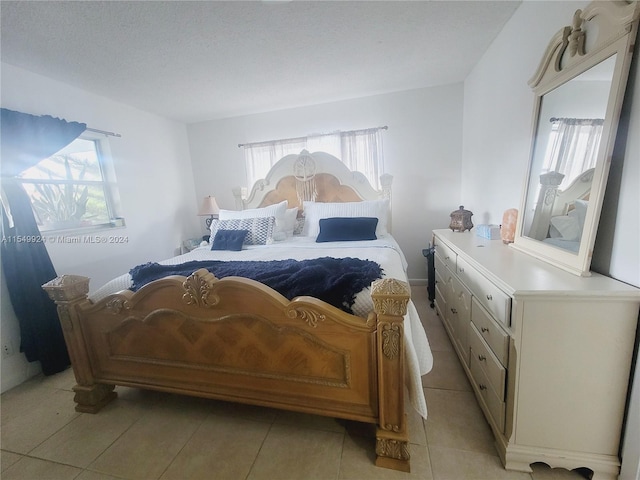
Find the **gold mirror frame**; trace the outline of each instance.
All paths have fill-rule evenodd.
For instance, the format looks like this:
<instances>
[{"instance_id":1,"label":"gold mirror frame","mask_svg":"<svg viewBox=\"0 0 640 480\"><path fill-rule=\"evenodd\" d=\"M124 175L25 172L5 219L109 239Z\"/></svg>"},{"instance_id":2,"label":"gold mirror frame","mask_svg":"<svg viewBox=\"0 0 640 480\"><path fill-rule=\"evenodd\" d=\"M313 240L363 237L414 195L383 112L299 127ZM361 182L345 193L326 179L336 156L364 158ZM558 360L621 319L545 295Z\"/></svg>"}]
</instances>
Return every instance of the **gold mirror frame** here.
<instances>
[{"instance_id":1,"label":"gold mirror frame","mask_svg":"<svg viewBox=\"0 0 640 480\"><path fill-rule=\"evenodd\" d=\"M640 13L640 4L638 0L631 1L594 1L582 10L576 10L571 26L564 26L552 39L535 74L529 82L535 94L535 103L533 115L533 133L528 166L513 247L574 274L584 276L590 275L590 266L622 105L637 32ZM558 188L549 187L549 174L540 176L542 172L532 170L537 148L547 148L542 141L541 124L550 120L541 116L544 97L577 77L590 71L607 60L614 64L612 77L595 165L588 174L591 183L585 215L583 217L582 229L573 251L527 236L525 222L532 218L532 210L544 203L554 203ZM543 195L532 191L533 185L546 190ZM548 185L539 187L537 182L531 181L539 176L541 182ZM581 99L588 103L590 98Z\"/></svg>"}]
</instances>

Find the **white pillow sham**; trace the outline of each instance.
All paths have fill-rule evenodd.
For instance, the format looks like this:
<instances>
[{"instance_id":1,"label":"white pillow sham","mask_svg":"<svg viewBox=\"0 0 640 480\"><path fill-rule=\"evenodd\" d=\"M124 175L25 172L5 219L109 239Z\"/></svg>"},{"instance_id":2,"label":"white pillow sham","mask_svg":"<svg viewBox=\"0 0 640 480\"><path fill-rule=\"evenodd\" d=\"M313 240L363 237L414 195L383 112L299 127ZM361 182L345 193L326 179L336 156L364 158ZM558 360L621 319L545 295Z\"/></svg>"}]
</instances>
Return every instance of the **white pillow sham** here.
<instances>
[{"instance_id":1,"label":"white pillow sham","mask_svg":"<svg viewBox=\"0 0 640 480\"><path fill-rule=\"evenodd\" d=\"M570 241L580 241L584 226L588 206L588 202L583 200L576 200L573 205L573 209L566 214L568 215L552 217L550 221L551 224L549 234L550 238L561 238Z\"/></svg>"},{"instance_id":2,"label":"white pillow sham","mask_svg":"<svg viewBox=\"0 0 640 480\"><path fill-rule=\"evenodd\" d=\"M219 210L219 220L230 220L254 218L275 217L275 226L273 232L273 240L279 241L285 239L287 235L286 222L286 216L288 201L284 200L282 202L265 207L242 210Z\"/></svg>"},{"instance_id":3,"label":"white pillow sham","mask_svg":"<svg viewBox=\"0 0 640 480\"><path fill-rule=\"evenodd\" d=\"M286 209L283 220L281 223L281 230L285 233L287 237L293 236L297 218L298 208L294 207L295 208Z\"/></svg>"},{"instance_id":4,"label":"white pillow sham","mask_svg":"<svg viewBox=\"0 0 640 480\"><path fill-rule=\"evenodd\" d=\"M305 223L303 231L303 235L312 237L316 237L319 233L319 221L326 218L341 217L353 218L354 217L373 217L378 218L378 222L375 235L379 238L388 234L387 227L387 223L389 208L389 199L383 199L381 200L355 202L333 203L311 202L306 201L303 203L305 219Z\"/></svg>"},{"instance_id":5,"label":"white pillow sham","mask_svg":"<svg viewBox=\"0 0 640 480\"><path fill-rule=\"evenodd\" d=\"M569 214L575 213L577 217L581 232L582 232L584 225L586 217L588 206L589 205L588 201L582 200L575 200L574 205L574 210L570 211Z\"/></svg>"},{"instance_id":6,"label":"white pillow sham","mask_svg":"<svg viewBox=\"0 0 640 480\"><path fill-rule=\"evenodd\" d=\"M550 221L551 225L550 234L551 238L562 238L563 240L574 241L579 240L580 228L578 219L573 216L566 215L564 216L558 216L552 217Z\"/></svg>"},{"instance_id":7,"label":"white pillow sham","mask_svg":"<svg viewBox=\"0 0 640 480\"><path fill-rule=\"evenodd\" d=\"M219 219L222 220L239 219L268 217L272 216L277 218L279 217L283 217L289 203L285 200L282 202L265 207L252 209L240 210L219 210Z\"/></svg>"}]
</instances>

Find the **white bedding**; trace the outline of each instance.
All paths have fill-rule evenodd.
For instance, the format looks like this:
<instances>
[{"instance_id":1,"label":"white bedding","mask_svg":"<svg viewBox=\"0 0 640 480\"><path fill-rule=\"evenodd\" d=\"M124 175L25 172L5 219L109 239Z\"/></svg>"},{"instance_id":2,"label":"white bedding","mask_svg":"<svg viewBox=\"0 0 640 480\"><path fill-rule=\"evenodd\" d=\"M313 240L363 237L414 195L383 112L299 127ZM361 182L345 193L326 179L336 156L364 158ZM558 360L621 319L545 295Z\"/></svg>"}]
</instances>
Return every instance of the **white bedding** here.
<instances>
[{"instance_id":1,"label":"white bedding","mask_svg":"<svg viewBox=\"0 0 640 480\"><path fill-rule=\"evenodd\" d=\"M211 251L209 246L199 247L188 253L158 263L172 265L194 260L220 260L231 261L296 259L301 260L326 256L337 258L356 257L376 262L383 268L383 276L407 281L406 260L396 241L389 235L376 240L363 242L342 242L316 243L314 237L291 237L284 241L267 245L245 246L242 251ZM421 416L427 418L427 410L421 380L421 376L429 372L433 365L433 358L425 332L413 303L409 302L405 323L406 384L412 405ZM107 283L93 294L90 298L95 303L108 295L131 287L131 277L127 273ZM358 294L353 308L355 315L366 316L372 309L369 287Z\"/></svg>"}]
</instances>

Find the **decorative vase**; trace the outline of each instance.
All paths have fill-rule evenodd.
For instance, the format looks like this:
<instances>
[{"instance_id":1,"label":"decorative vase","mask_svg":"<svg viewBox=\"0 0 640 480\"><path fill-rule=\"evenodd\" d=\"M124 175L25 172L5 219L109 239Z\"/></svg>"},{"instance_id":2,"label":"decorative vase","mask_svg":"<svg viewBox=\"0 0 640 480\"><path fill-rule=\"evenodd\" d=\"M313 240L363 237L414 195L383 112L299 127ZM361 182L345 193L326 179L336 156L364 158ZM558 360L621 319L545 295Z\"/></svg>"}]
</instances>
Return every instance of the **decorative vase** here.
<instances>
[{"instance_id":1,"label":"decorative vase","mask_svg":"<svg viewBox=\"0 0 640 480\"><path fill-rule=\"evenodd\" d=\"M473 228L473 224L471 218L474 214L470 211L464 209L464 206L460 206L458 210L454 211L450 214L451 220L449 228L453 231L463 232L466 230L470 230Z\"/></svg>"}]
</instances>

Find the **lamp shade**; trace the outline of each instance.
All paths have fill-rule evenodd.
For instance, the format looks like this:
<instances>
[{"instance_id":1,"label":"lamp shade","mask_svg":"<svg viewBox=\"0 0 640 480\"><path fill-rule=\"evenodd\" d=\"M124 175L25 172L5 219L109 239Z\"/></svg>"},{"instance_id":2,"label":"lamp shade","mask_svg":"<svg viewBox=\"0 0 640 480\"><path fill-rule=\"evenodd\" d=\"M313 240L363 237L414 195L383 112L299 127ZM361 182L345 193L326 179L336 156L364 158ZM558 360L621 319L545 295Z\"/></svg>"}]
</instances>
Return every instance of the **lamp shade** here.
<instances>
[{"instance_id":1,"label":"lamp shade","mask_svg":"<svg viewBox=\"0 0 640 480\"><path fill-rule=\"evenodd\" d=\"M218 215L220 210L215 199L215 197L211 196L206 196L203 200L198 214L199 216L214 215Z\"/></svg>"}]
</instances>

